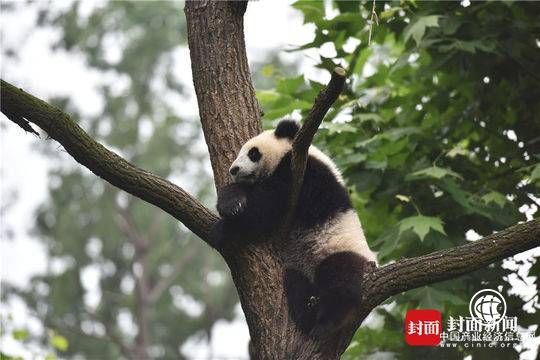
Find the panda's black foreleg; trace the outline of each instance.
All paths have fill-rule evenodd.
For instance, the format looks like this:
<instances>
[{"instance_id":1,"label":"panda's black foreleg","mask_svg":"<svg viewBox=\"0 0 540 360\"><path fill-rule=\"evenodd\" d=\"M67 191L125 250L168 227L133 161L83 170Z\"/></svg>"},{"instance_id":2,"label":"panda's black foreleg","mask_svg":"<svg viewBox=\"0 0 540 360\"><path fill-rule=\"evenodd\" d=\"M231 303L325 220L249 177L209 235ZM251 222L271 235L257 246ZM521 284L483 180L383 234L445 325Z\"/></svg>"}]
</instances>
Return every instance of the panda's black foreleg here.
<instances>
[{"instance_id":1,"label":"panda's black foreleg","mask_svg":"<svg viewBox=\"0 0 540 360\"><path fill-rule=\"evenodd\" d=\"M229 230L230 226L227 224L227 220L222 218L217 221L213 226L210 233L209 240L209 244L214 248L218 250L222 248L227 239L231 236L231 231Z\"/></svg>"},{"instance_id":2,"label":"panda's black foreleg","mask_svg":"<svg viewBox=\"0 0 540 360\"><path fill-rule=\"evenodd\" d=\"M353 320L361 301L362 291L362 279L367 263L366 259L353 252L339 252L331 255L322 261L318 266L315 273L315 286L317 287L319 295L319 300L315 326L312 331L313 336L320 337L338 330L348 323Z\"/></svg>"},{"instance_id":3,"label":"panda's black foreleg","mask_svg":"<svg viewBox=\"0 0 540 360\"><path fill-rule=\"evenodd\" d=\"M239 215L245 211L247 204L248 192L249 188L247 185L234 183L224 186L218 193L217 209L219 214L224 218L231 218Z\"/></svg>"},{"instance_id":4,"label":"panda's black foreleg","mask_svg":"<svg viewBox=\"0 0 540 360\"><path fill-rule=\"evenodd\" d=\"M245 231L245 226L242 217L245 212L248 203L249 187L243 184L237 184L233 183L225 186L218 192L217 209L221 217L216 223L211 230L210 237L210 245L217 249L221 248L227 240L240 237Z\"/></svg>"}]
</instances>

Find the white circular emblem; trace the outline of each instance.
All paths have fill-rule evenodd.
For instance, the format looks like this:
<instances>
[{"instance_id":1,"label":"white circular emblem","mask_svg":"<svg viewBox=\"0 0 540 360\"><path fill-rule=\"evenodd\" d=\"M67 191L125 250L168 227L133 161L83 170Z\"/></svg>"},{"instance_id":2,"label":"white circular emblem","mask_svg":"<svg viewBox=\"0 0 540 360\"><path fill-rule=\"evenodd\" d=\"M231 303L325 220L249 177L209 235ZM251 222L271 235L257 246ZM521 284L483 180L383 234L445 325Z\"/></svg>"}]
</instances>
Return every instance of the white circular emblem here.
<instances>
[{"instance_id":1,"label":"white circular emblem","mask_svg":"<svg viewBox=\"0 0 540 360\"><path fill-rule=\"evenodd\" d=\"M504 318L507 309L505 299L499 292L491 289L483 289L474 294L469 303L469 309L472 319L478 323L486 326L495 325Z\"/></svg>"}]
</instances>

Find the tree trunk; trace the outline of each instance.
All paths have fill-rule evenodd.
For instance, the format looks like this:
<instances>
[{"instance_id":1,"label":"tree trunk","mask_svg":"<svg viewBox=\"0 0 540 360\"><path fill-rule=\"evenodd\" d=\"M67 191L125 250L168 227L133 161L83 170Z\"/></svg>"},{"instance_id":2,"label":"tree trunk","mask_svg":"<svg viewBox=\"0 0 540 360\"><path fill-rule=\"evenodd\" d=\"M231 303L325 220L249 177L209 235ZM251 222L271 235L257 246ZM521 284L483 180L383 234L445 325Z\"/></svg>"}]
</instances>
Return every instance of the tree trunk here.
<instances>
[{"instance_id":1,"label":"tree trunk","mask_svg":"<svg viewBox=\"0 0 540 360\"><path fill-rule=\"evenodd\" d=\"M200 117L214 172L216 187L220 188L228 182L228 169L243 143L261 131L260 110L251 81L245 48L243 28L243 18L247 2L203 1L187 1L185 9L188 28L188 40L192 65L193 79L198 101ZM231 272L250 331L250 353L253 358L270 359L300 358L311 359L326 359L339 357L335 341L322 346L300 333L290 319L283 284L284 257L279 248L279 239L255 239L249 244L236 244L232 242L222 252Z\"/></svg>"},{"instance_id":2,"label":"tree trunk","mask_svg":"<svg viewBox=\"0 0 540 360\"><path fill-rule=\"evenodd\" d=\"M243 142L261 132L260 109L251 80L245 48L243 29L243 15L246 9L247 3L238 1L233 2L215 1L187 1L185 11L187 19L188 35L194 85L198 101L200 118L213 170L216 187L220 188L229 182L228 170Z\"/></svg>"}]
</instances>

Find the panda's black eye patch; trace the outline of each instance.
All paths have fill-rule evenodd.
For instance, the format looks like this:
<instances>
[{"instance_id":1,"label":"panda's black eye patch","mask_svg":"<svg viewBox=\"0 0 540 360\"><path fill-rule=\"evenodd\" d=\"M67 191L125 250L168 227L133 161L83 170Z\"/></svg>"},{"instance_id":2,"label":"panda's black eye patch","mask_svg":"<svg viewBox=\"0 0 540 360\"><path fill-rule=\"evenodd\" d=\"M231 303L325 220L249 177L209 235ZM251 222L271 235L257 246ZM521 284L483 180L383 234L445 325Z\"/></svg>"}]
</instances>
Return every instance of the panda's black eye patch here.
<instances>
[{"instance_id":1,"label":"panda's black eye patch","mask_svg":"<svg viewBox=\"0 0 540 360\"><path fill-rule=\"evenodd\" d=\"M257 147L254 147L249 150L248 155L249 159L253 162L256 162L260 160L262 156Z\"/></svg>"}]
</instances>

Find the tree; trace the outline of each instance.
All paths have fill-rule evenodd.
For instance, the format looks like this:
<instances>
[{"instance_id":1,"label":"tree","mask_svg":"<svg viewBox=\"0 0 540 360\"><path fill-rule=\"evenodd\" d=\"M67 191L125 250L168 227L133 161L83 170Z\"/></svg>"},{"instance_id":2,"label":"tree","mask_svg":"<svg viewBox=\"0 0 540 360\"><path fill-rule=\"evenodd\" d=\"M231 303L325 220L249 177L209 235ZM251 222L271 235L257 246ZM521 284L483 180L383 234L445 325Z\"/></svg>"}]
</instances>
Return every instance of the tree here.
<instances>
[{"instance_id":1,"label":"tree","mask_svg":"<svg viewBox=\"0 0 540 360\"><path fill-rule=\"evenodd\" d=\"M244 244L230 243L221 252L231 271L250 330L251 338L250 353L256 358L336 358L345 351L355 331L372 309L391 296L422 286L463 275L514 254L540 245L540 224L537 219L506 229L466 245L438 244L440 250L428 254L401 260L372 270L362 279L365 290L358 317L342 331L317 340L299 333L289 317L282 284L283 256L279 250L281 230L269 238ZM215 184L218 189L227 183L227 168L241 144L261 130L261 112L250 78L243 38L243 17L247 4L240 2L233 3L203 1L186 3L187 25L193 76L203 130L213 168ZM207 241L209 232L217 217L185 191L172 183L137 167L100 145L62 111L2 81L2 112L25 129L35 124L60 143L80 163L114 185L164 210L179 220L203 240ZM302 183L303 156L324 115L340 93L346 74L339 68L333 71L332 80L317 98L295 142L296 159L293 163L298 188ZM400 193L410 206L396 208L394 223L417 206L418 216L401 223L399 233L412 229L423 239L431 229L445 233L436 217L423 215L416 204L420 200ZM385 131L378 134L376 127L365 135L371 138L361 145L368 147L371 143L387 145L399 141L404 134L422 133L423 127L416 129L397 127L403 121L400 116L392 116L381 110L383 114L398 123L383 124ZM346 153L369 170L385 170L388 164L396 164L396 146L377 147L366 154ZM423 167L420 161L408 181L443 179L439 185L444 186L444 181L457 176L433 160L432 167ZM443 188L446 200L454 199L472 214L481 211L459 187L451 182ZM334 108L334 112L357 95L348 88ZM318 5L304 10L308 21L316 21L321 14ZM437 126L425 112L418 122L426 121L426 132L432 132ZM427 28L433 27L433 19L424 25L422 34L408 30L416 41L421 40ZM321 87L314 83L312 88L302 94L309 99ZM356 60L349 63L354 72L362 54L359 48ZM386 234L383 245L396 238L395 234ZM492 195L485 202L489 204L499 197ZM323 66L335 66L329 61L323 61ZM290 214L294 215L294 200L293 196ZM339 2L345 11L350 4ZM346 16L334 21L337 27ZM379 119L372 114L368 114L375 123ZM303 82L292 82L299 88ZM394 247L385 256L393 255ZM531 175L531 185L537 180ZM458 243L458 231L453 240ZM354 28L355 23L344 25Z\"/></svg>"}]
</instances>

